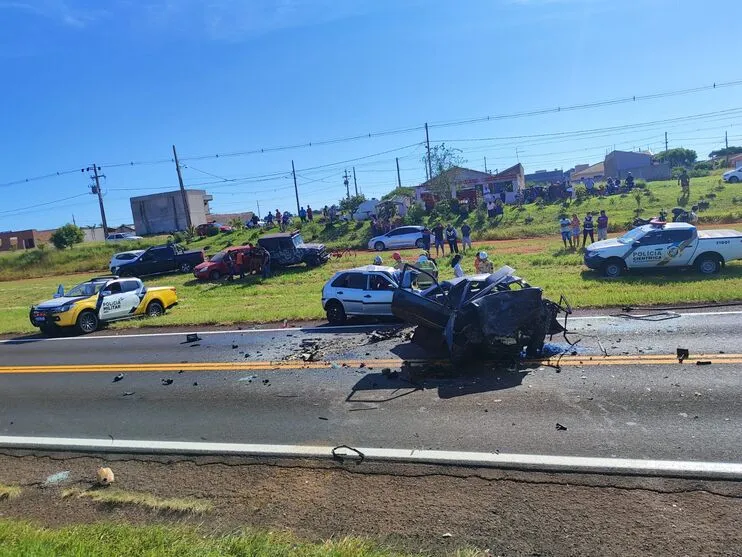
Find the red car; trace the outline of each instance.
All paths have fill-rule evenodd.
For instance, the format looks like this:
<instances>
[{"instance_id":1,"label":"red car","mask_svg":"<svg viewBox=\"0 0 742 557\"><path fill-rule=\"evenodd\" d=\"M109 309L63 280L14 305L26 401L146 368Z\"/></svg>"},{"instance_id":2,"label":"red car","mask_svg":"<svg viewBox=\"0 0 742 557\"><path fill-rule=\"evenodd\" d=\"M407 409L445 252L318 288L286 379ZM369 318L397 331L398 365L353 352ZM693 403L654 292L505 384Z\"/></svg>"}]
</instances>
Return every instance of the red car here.
<instances>
[{"instance_id":1,"label":"red car","mask_svg":"<svg viewBox=\"0 0 742 557\"><path fill-rule=\"evenodd\" d=\"M196 232L200 237L211 236L215 235L221 232L233 232L233 227L221 223L213 222L208 222L210 223L203 224L196 227Z\"/></svg>"},{"instance_id":2,"label":"red car","mask_svg":"<svg viewBox=\"0 0 742 557\"><path fill-rule=\"evenodd\" d=\"M245 273L248 274L254 271L259 273L263 258L263 249L249 244L247 245L230 247L215 254L205 261L194 268L194 276L200 280L218 280L223 277L230 275L230 269L229 260L236 262L237 253L241 251L244 256Z\"/></svg>"}]
</instances>

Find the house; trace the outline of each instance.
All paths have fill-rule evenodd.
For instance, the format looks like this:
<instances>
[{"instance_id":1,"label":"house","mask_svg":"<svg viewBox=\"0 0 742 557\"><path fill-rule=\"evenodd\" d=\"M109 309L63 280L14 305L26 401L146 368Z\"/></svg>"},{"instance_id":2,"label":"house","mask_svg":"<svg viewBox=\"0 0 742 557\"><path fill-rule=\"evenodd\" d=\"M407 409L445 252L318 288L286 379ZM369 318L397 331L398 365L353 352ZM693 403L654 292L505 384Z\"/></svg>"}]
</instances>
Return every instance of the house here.
<instances>
[{"instance_id":1,"label":"house","mask_svg":"<svg viewBox=\"0 0 742 557\"><path fill-rule=\"evenodd\" d=\"M428 210L432 209L438 200L438 196L435 192L445 188L450 191L450 197L469 204L472 209L481 201L487 201L498 197L506 203L514 203L517 195L525 188L525 179L523 166L519 163L501 172L493 174L455 166L447 170L440 175L415 187L415 200L420 203L424 203Z\"/></svg>"},{"instance_id":2,"label":"house","mask_svg":"<svg viewBox=\"0 0 742 557\"><path fill-rule=\"evenodd\" d=\"M671 176L671 169L669 164L665 163L659 163L655 161L651 152L647 151L640 152L624 151L614 151L606 155L604 162L604 176L612 177L625 178L630 172L636 179L653 180L669 179Z\"/></svg>"},{"instance_id":3,"label":"house","mask_svg":"<svg viewBox=\"0 0 742 557\"><path fill-rule=\"evenodd\" d=\"M83 242L104 241L106 236L102 226L88 226L86 227L81 227L84 234ZM121 233L135 234L135 229L134 225L122 225L118 227L108 227L108 234Z\"/></svg>"},{"instance_id":4,"label":"house","mask_svg":"<svg viewBox=\"0 0 742 557\"><path fill-rule=\"evenodd\" d=\"M130 202L136 233L140 235L167 234L187 228L190 215L190 223L193 227L206 223L210 215L209 202L214 198L203 190L194 190L188 189L186 193L188 202L187 213L181 189L173 191L130 198Z\"/></svg>"},{"instance_id":5,"label":"house","mask_svg":"<svg viewBox=\"0 0 742 557\"><path fill-rule=\"evenodd\" d=\"M738 154L733 156L729 157L729 166L730 166L735 169L742 168L742 154Z\"/></svg>"},{"instance_id":6,"label":"house","mask_svg":"<svg viewBox=\"0 0 742 557\"><path fill-rule=\"evenodd\" d=\"M565 179L565 173L561 170L556 169L552 171L539 170L534 173L525 175L525 182L529 185L548 185L554 183L559 183Z\"/></svg>"},{"instance_id":7,"label":"house","mask_svg":"<svg viewBox=\"0 0 742 557\"><path fill-rule=\"evenodd\" d=\"M604 167L604 162L600 162L589 166L587 165L575 165L575 171L570 174L570 183L576 184L588 179L599 180L603 178L605 174Z\"/></svg>"},{"instance_id":8,"label":"house","mask_svg":"<svg viewBox=\"0 0 742 557\"><path fill-rule=\"evenodd\" d=\"M28 229L28 230L0 232L0 251L8 251L20 249L31 249L37 247L40 242L45 241L36 229Z\"/></svg>"}]
</instances>

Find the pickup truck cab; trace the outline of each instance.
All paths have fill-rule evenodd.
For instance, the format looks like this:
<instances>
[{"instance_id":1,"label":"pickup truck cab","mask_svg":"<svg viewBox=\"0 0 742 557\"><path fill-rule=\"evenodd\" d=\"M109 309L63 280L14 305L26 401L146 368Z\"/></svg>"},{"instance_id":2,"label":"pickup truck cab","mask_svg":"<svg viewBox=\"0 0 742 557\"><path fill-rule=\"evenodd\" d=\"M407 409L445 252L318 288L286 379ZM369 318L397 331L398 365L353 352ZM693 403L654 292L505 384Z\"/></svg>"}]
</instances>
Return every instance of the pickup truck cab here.
<instances>
[{"instance_id":1,"label":"pickup truck cab","mask_svg":"<svg viewBox=\"0 0 742 557\"><path fill-rule=\"evenodd\" d=\"M693 267L700 273L708 275L718 273L727 262L742 259L742 233L734 230L720 230L698 231L696 227L688 223L663 223L657 222L637 227L618 238L604 240L592 244L585 250L584 263L588 268L600 270L606 277L617 277L627 270L675 267Z\"/></svg>"},{"instance_id":2,"label":"pickup truck cab","mask_svg":"<svg viewBox=\"0 0 742 557\"><path fill-rule=\"evenodd\" d=\"M136 258L117 267L111 268L111 272L120 276L133 277L176 272L189 273L199 264L204 261L204 255L202 250L188 251L178 244L166 244L149 248Z\"/></svg>"},{"instance_id":3,"label":"pickup truck cab","mask_svg":"<svg viewBox=\"0 0 742 557\"><path fill-rule=\"evenodd\" d=\"M329 254L323 244L305 243L299 231L283 233L267 234L258 239L258 245L269 253L271 265L282 267L297 264L304 263L309 267L316 267L325 263L329 260Z\"/></svg>"}]
</instances>

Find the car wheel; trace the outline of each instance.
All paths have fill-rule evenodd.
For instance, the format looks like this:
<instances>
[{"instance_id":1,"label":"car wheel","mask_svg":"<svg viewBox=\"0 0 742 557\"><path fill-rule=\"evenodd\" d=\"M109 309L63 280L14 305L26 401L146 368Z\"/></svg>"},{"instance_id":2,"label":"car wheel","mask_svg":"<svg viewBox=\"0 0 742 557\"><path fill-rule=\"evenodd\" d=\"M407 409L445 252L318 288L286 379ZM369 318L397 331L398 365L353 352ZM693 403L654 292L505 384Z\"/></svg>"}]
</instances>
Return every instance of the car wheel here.
<instances>
[{"instance_id":1,"label":"car wheel","mask_svg":"<svg viewBox=\"0 0 742 557\"><path fill-rule=\"evenodd\" d=\"M732 176L729 178L729 182L732 183L737 183L739 182L739 178L736 176Z\"/></svg>"},{"instance_id":2,"label":"car wheel","mask_svg":"<svg viewBox=\"0 0 742 557\"><path fill-rule=\"evenodd\" d=\"M415 245L418 249L420 249L424 248L424 243L422 238L416 240Z\"/></svg>"},{"instance_id":3,"label":"car wheel","mask_svg":"<svg viewBox=\"0 0 742 557\"><path fill-rule=\"evenodd\" d=\"M147 307L146 313L148 317L159 317L165 314L165 310L161 302L155 300L150 303Z\"/></svg>"},{"instance_id":4,"label":"car wheel","mask_svg":"<svg viewBox=\"0 0 742 557\"><path fill-rule=\"evenodd\" d=\"M603 264L602 268L602 272L605 277L611 278L615 278L620 277L624 270L624 265L623 261L617 260L609 260Z\"/></svg>"},{"instance_id":5,"label":"car wheel","mask_svg":"<svg viewBox=\"0 0 742 557\"><path fill-rule=\"evenodd\" d=\"M699 273L707 275L717 274L721 269L721 262L718 256L710 255L704 255L699 258L696 262L696 268Z\"/></svg>"},{"instance_id":6,"label":"car wheel","mask_svg":"<svg viewBox=\"0 0 742 557\"><path fill-rule=\"evenodd\" d=\"M188 273L192 271L193 267L190 263L186 262L185 262L180 265L180 271L183 273Z\"/></svg>"},{"instance_id":7,"label":"car wheel","mask_svg":"<svg viewBox=\"0 0 742 557\"><path fill-rule=\"evenodd\" d=\"M379 241L374 244L374 247L375 251L384 251L385 249L385 245L384 243Z\"/></svg>"},{"instance_id":8,"label":"car wheel","mask_svg":"<svg viewBox=\"0 0 742 557\"><path fill-rule=\"evenodd\" d=\"M221 274L220 271L216 270L213 270L210 274L209 276L211 280L216 281L217 281L221 278Z\"/></svg>"},{"instance_id":9,"label":"car wheel","mask_svg":"<svg viewBox=\"0 0 742 557\"><path fill-rule=\"evenodd\" d=\"M327 319L330 324L336 325L343 324L346 320L347 317L343 306L338 300L333 300L328 302L326 306L326 311Z\"/></svg>"},{"instance_id":10,"label":"car wheel","mask_svg":"<svg viewBox=\"0 0 742 557\"><path fill-rule=\"evenodd\" d=\"M87 334L95 332L99 326L99 319L95 312L91 310L85 310L77 318L76 326L79 332L83 334Z\"/></svg>"}]
</instances>

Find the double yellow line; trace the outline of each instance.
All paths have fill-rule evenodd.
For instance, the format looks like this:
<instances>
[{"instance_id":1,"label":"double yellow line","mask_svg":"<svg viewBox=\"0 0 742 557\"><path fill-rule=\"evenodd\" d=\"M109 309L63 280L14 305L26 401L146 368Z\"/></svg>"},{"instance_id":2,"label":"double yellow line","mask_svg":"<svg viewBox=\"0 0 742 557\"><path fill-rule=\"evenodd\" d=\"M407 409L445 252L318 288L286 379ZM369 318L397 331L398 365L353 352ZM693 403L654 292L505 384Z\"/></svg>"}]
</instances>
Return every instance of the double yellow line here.
<instances>
[{"instance_id":1,"label":"double yellow line","mask_svg":"<svg viewBox=\"0 0 742 557\"><path fill-rule=\"evenodd\" d=\"M400 359L381 359L377 360L348 360L308 362L300 361L265 361L219 362L160 363L82 364L10 366L0 366L0 374L31 373L80 373L103 372L154 372L221 371L245 372L252 371L278 371L344 368L363 369L378 371L384 368L398 368L405 362ZM601 366L656 365L679 365L676 355L646 355L602 356L593 355L556 357L540 360L529 360L523 363L527 365L535 365L569 367ZM686 359L683 365L695 365L699 362L710 362L714 365L721 364L742 364L742 354L714 354ZM450 362L438 360L432 361L413 361L409 363L414 366L431 365L451 366ZM484 365L493 363L484 361Z\"/></svg>"}]
</instances>

